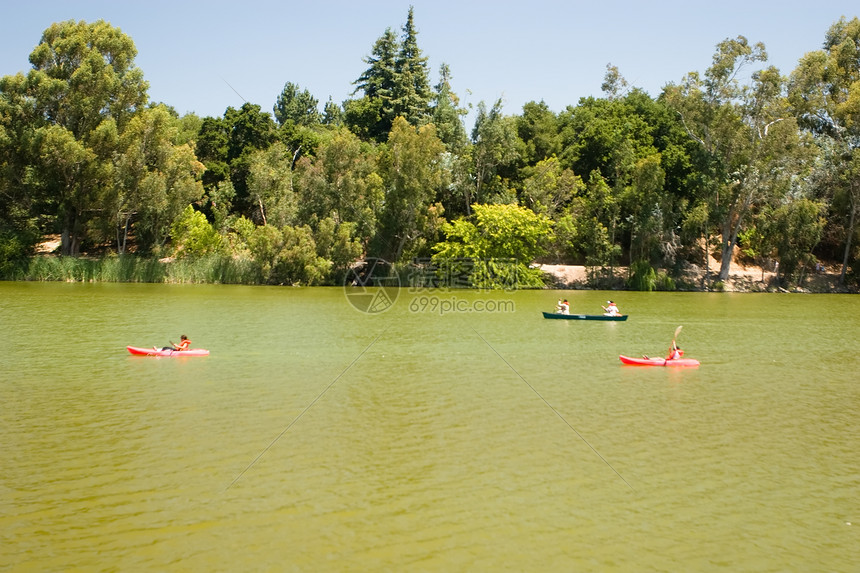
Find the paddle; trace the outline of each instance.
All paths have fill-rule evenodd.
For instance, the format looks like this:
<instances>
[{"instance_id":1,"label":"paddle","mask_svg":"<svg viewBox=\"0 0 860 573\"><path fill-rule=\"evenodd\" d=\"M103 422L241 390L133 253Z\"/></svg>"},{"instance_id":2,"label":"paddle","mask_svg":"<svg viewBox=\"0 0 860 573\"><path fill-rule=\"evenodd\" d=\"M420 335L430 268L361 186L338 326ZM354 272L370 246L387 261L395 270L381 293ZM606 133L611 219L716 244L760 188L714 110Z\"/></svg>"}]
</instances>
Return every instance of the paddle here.
<instances>
[{"instance_id":1,"label":"paddle","mask_svg":"<svg viewBox=\"0 0 860 573\"><path fill-rule=\"evenodd\" d=\"M680 325L675 330L672 342L672 348L673 352L677 347L676 344L676 340L679 334L683 327L684 326ZM648 359L650 358L648 356L643 354L643 358Z\"/></svg>"},{"instance_id":2,"label":"paddle","mask_svg":"<svg viewBox=\"0 0 860 573\"><path fill-rule=\"evenodd\" d=\"M682 328L682 325L679 325L676 329L673 337L671 349L671 353L669 354L673 354L677 349L676 340Z\"/></svg>"},{"instance_id":3,"label":"paddle","mask_svg":"<svg viewBox=\"0 0 860 573\"><path fill-rule=\"evenodd\" d=\"M676 328L673 339L672 344L673 348L677 347L676 346L675 342L683 326L681 325Z\"/></svg>"}]
</instances>

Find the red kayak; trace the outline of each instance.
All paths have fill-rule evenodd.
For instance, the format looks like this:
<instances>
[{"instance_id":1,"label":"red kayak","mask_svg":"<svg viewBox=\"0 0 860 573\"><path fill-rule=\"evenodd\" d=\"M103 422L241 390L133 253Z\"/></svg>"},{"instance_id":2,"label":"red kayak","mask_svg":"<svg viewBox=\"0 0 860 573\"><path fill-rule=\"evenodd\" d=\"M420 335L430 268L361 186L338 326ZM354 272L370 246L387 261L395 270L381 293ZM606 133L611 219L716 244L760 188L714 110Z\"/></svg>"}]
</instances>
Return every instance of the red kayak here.
<instances>
[{"instance_id":1,"label":"red kayak","mask_svg":"<svg viewBox=\"0 0 860 573\"><path fill-rule=\"evenodd\" d=\"M622 363L629 365L650 366L664 366L687 367L697 367L700 365L699 360L683 358L668 360L664 358L637 358L620 355L619 357Z\"/></svg>"},{"instance_id":2,"label":"red kayak","mask_svg":"<svg viewBox=\"0 0 860 573\"><path fill-rule=\"evenodd\" d=\"M130 346L127 346L127 350L133 355L167 357L188 357L205 356L209 355L209 351L205 349L173 350L166 350L155 348L146 348Z\"/></svg>"}]
</instances>

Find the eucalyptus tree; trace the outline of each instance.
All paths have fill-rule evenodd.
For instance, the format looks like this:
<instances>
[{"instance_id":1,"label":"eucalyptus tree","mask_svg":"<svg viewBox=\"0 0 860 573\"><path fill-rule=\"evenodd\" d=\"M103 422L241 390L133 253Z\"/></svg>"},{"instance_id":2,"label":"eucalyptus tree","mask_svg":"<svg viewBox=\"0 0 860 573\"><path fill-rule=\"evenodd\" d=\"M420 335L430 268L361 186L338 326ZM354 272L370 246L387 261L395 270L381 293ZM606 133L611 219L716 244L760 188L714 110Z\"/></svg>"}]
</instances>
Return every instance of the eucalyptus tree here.
<instances>
[{"instance_id":1,"label":"eucalyptus tree","mask_svg":"<svg viewBox=\"0 0 860 573\"><path fill-rule=\"evenodd\" d=\"M230 107L225 111L224 118L225 125L228 130L228 138L226 144L226 161L229 166L229 177L235 189L234 207L241 213L251 214L257 207L251 199L247 181L250 171L251 158L257 151L266 149L278 140L277 127L271 115L262 111L260 105L245 103L239 110Z\"/></svg>"},{"instance_id":2,"label":"eucalyptus tree","mask_svg":"<svg viewBox=\"0 0 860 573\"><path fill-rule=\"evenodd\" d=\"M618 67L607 62L603 83L601 85L601 89L609 100L617 99L623 96L626 91L629 84L626 79L622 76Z\"/></svg>"},{"instance_id":3,"label":"eucalyptus tree","mask_svg":"<svg viewBox=\"0 0 860 573\"><path fill-rule=\"evenodd\" d=\"M295 184L299 200L299 218L304 221L321 221L329 218L339 223L348 222L355 223L354 232L366 244L375 232L379 215L383 204L383 180L378 171L377 154L370 144L362 141L354 134L345 128L334 130L331 137L321 143L314 156L301 158L295 165Z\"/></svg>"},{"instance_id":4,"label":"eucalyptus tree","mask_svg":"<svg viewBox=\"0 0 860 573\"><path fill-rule=\"evenodd\" d=\"M113 173L115 193L112 197L112 230L115 234L117 249L121 255L126 251L128 236L133 224L138 248L144 252L149 252L161 246L167 238L173 222L189 204L197 202L204 194L200 176L206 168L197 159L190 144L175 145L182 124L164 105L143 110L130 120L119 140L119 149L115 156Z\"/></svg>"},{"instance_id":5,"label":"eucalyptus tree","mask_svg":"<svg viewBox=\"0 0 860 573\"><path fill-rule=\"evenodd\" d=\"M27 94L26 85L27 77L20 73L13 76L0 77L0 276L9 276L17 269L23 267L33 251L40 233L38 216L44 207L33 180L32 165L36 143L35 138L36 112Z\"/></svg>"},{"instance_id":6,"label":"eucalyptus tree","mask_svg":"<svg viewBox=\"0 0 860 573\"><path fill-rule=\"evenodd\" d=\"M518 151L522 144L517 135L515 118L502 114L502 103L499 98L489 111L483 101L478 104L477 115L472 133L472 145L471 154L474 188L465 194L466 213L471 215L471 204L476 203L499 202L510 202L510 192L502 174L506 168L513 165L520 156Z\"/></svg>"},{"instance_id":7,"label":"eucalyptus tree","mask_svg":"<svg viewBox=\"0 0 860 573\"><path fill-rule=\"evenodd\" d=\"M677 110L690 137L698 142L708 159L707 177L711 184L704 198L708 205L708 211L719 229L721 245L721 263L718 279L722 281L728 277L739 234L746 228L752 207L769 196L784 197L805 164L803 150L796 123L787 110L785 95L785 81L776 68L771 67L752 72L750 84L741 84L739 77L742 70L750 65L768 60L764 44L750 45L746 38L739 36L719 43L711 65L702 77L696 72L689 73L679 85L669 85L664 90L665 100Z\"/></svg>"},{"instance_id":8,"label":"eucalyptus tree","mask_svg":"<svg viewBox=\"0 0 860 573\"><path fill-rule=\"evenodd\" d=\"M104 206L110 202L113 156L118 151L119 137L134 116L146 104L148 84L144 81L142 71L133 64L137 52L132 39L105 21L90 23L70 21L53 24L45 30L38 45L30 55L31 68L24 81L6 82L4 88L18 90L32 107L25 128L34 144L28 173L56 220L61 234L61 252L68 255L78 254L92 222L99 224L113 216Z\"/></svg>"},{"instance_id":9,"label":"eucalyptus tree","mask_svg":"<svg viewBox=\"0 0 860 573\"><path fill-rule=\"evenodd\" d=\"M293 186L292 155L283 143L277 142L267 148L254 151L250 156L247 183L249 199L254 208L252 218L262 225L271 224L278 228L296 223L298 208L298 198Z\"/></svg>"},{"instance_id":10,"label":"eucalyptus tree","mask_svg":"<svg viewBox=\"0 0 860 573\"><path fill-rule=\"evenodd\" d=\"M665 219L670 216L670 208L668 197L664 190L665 172L661 166L661 155L655 154L636 161L631 177L630 184L621 196L621 201L625 206L625 211L628 215L630 240L629 253L631 262L645 261L650 264L663 258L661 248L666 242L664 238Z\"/></svg>"},{"instance_id":11,"label":"eucalyptus tree","mask_svg":"<svg viewBox=\"0 0 860 573\"><path fill-rule=\"evenodd\" d=\"M557 157L553 156L538 162L535 166L525 167L522 171L525 176L521 193L521 200L524 205L536 213L544 215L554 221L566 214L573 199L583 194L585 186L581 178L571 170L563 167Z\"/></svg>"},{"instance_id":12,"label":"eucalyptus tree","mask_svg":"<svg viewBox=\"0 0 860 573\"><path fill-rule=\"evenodd\" d=\"M843 17L831 26L826 34L823 48L806 54L791 75L789 97L802 126L833 142L836 152L832 155L834 163L833 167L842 183L834 186L831 201L839 210L833 219L839 220L844 230L844 247L840 282L844 284L847 269L854 256L852 249L856 237L860 215L860 128L860 18L847 20Z\"/></svg>"},{"instance_id":13,"label":"eucalyptus tree","mask_svg":"<svg viewBox=\"0 0 860 573\"><path fill-rule=\"evenodd\" d=\"M445 147L436 135L435 125L428 124L419 128L412 126L403 117L398 117L395 121L380 161L385 185L384 207L380 219L380 226L376 246L377 252L394 261L400 260L403 255L416 256L428 248L428 242L432 242L444 219L442 206L435 201L439 188L444 180L443 165L440 159L445 152Z\"/></svg>"}]
</instances>

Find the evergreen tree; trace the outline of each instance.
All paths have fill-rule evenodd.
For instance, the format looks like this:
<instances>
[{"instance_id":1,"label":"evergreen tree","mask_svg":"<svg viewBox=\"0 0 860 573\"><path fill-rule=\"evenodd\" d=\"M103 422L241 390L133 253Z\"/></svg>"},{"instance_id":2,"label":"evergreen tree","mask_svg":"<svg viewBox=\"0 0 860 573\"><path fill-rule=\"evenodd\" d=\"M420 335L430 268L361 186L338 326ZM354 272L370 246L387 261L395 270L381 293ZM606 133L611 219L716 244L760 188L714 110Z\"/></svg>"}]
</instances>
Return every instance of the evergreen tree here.
<instances>
[{"instance_id":1,"label":"evergreen tree","mask_svg":"<svg viewBox=\"0 0 860 573\"><path fill-rule=\"evenodd\" d=\"M353 84L357 86L353 94L361 90L364 94L363 98L348 101L345 106L346 122L354 133L381 142L386 140L395 116L392 102L396 79L396 60L398 49L397 37L389 27L375 43L371 55L363 59L370 66Z\"/></svg>"},{"instance_id":2,"label":"evergreen tree","mask_svg":"<svg viewBox=\"0 0 860 573\"><path fill-rule=\"evenodd\" d=\"M362 98L345 102L345 122L356 135L380 142L386 141L395 117L402 116L415 127L428 123L431 113L430 103L433 97L429 84L427 61L417 44L417 32L414 26L413 11L410 7L407 23L403 26L402 42L398 40L391 28L387 28L385 32L375 43L371 55L363 59L370 67L353 83L356 87L354 94L361 90L364 94Z\"/></svg>"},{"instance_id":3,"label":"evergreen tree","mask_svg":"<svg viewBox=\"0 0 860 573\"><path fill-rule=\"evenodd\" d=\"M440 79L435 88L432 111L432 122L436 125L437 135L449 151L456 154L462 153L468 141L466 132L460 117L465 114L465 110L458 107L459 99L451 89L450 81L451 77L449 66L443 63L440 68Z\"/></svg>"},{"instance_id":4,"label":"evergreen tree","mask_svg":"<svg viewBox=\"0 0 860 573\"><path fill-rule=\"evenodd\" d=\"M309 126L320 123L320 114L318 110L318 101L307 89L300 91L299 85L287 82L277 100L273 110L275 118L281 126L288 121L292 121L297 125Z\"/></svg>"},{"instance_id":5,"label":"evergreen tree","mask_svg":"<svg viewBox=\"0 0 860 573\"><path fill-rule=\"evenodd\" d=\"M413 8L410 7L406 24L403 28L403 34L399 52L395 61L395 79L393 95L393 109L395 116L403 116L410 123L417 126L427 122L430 115L430 104L432 97L427 66L427 58L423 56L417 42L417 31L414 25Z\"/></svg>"}]
</instances>

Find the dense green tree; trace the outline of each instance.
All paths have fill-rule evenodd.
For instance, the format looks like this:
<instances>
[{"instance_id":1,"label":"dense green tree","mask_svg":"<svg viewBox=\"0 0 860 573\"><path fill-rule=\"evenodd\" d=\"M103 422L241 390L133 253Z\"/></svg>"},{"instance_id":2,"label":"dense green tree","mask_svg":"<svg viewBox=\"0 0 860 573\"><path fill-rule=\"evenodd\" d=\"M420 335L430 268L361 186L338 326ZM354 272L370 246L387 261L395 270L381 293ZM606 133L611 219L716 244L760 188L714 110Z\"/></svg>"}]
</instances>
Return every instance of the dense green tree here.
<instances>
[{"instance_id":1,"label":"dense green tree","mask_svg":"<svg viewBox=\"0 0 860 573\"><path fill-rule=\"evenodd\" d=\"M111 194L112 159L117 150L120 134L139 110L146 104L148 87L141 70L133 64L137 51L130 38L103 20L93 23L67 21L53 24L43 34L40 42L30 55L31 70L24 82L6 83L4 87L20 89L34 108L27 128L35 142L32 173L35 186L51 205L61 233L63 254L77 255L92 223L98 225L112 216L103 207Z\"/></svg>"},{"instance_id":2,"label":"dense green tree","mask_svg":"<svg viewBox=\"0 0 860 573\"><path fill-rule=\"evenodd\" d=\"M282 143L275 143L266 149L254 151L250 156L247 182L250 201L254 207L255 218L263 225L271 224L278 228L296 223L296 217L298 209L298 199L293 187L292 155Z\"/></svg>"},{"instance_id":3,"label":"dense green tree","mask_svg":"<svg viewBox=\"0 0 860 573\"><path fill-rule=\"evenodd\" d=\"M248 214L252 213L256 206L250 197L247 180L249 175L251 158L255 152L266 149L276 141L278 137L277 127L271 115L262 111L259 105L246 103L238 110L231 107L225 111L224 120L228 129L227 152L226 160L229 166L229 177L235 189L236 194L234 208L240 212Z\"/></svg>"},{"instance_id":4,"label":"dense green tree","mask_svg":"<svg viewBox=\"0 0 860 573\"><path fill-rule=\"evenodd\" d=\"M678 110L691 137L698 142L709 158L709 172L706 176L712 185L707 194L709 210L718 226L721 243L721 267L717 278L723 282L728 276L739 234L747 225L751 207L767 195L780 195L786 193L794 177L800 173L804 163L803 151L794 119L787 113L784 95L784 79L773 67L751 73L752 84L742 85L737 76L746 66L767 60L764 44L750 45L746 38L740 36L719 43L711 65L702 79L697 73L688 74L681 86L667 86L665 93L667 101Z\"/></svg>"},{"instance_id":5,"label":"dense green tree","mask_svg":"<svg viewBox=\"0 0 860 573\"><path fill-rule=\"evenodd\" d=\"M365 244L374 234L383 201L383 179L378 173L376 152L366 143L346 129L339 129L334 132L332 137L321 144L313 157L300 159L296 165L295 185L299 196L299 209L300 221L318 221L330 218L338 223L349 222L355 223L354 230Z\"/></svg>"},{"instance_id":6,"label":"dense green tree","mask_svg":"<svg viewBox=\"0 0 860 573\"><path fill-rule=\"evenodd\" d=\"M554 156L536 163L538 165L523 170L528 174L524 182L521 196L523 204L538 214L546 215L552 220L556 220L565 213L572 199L584 192L585 186L581 178L574 174L572 170L563 168L559 160Z\"/></svg>"},{"instance_id":7,"label":"dense green tree","mask_svg":"<svg viewBox=\"0 0 860 573\"><path fill-rule=\"evenodd\" d=\"M196 202L204 195L200 177L206 167L196 159L190 144L174 145L182 124L164 105L143 110L131 120L119 140L118 152L114 160L114 191L111 195L112 216L110 229L116 240L117 250L121 254L126 251L128 235L133 223L138 249L144 252L148 252L161 246L167 238L173 222L189 203Z\"/></svg>"},{"instance_id":8,"label":"dense green tree","mask_svg":"<svg viewBox=\"0 0 860 573\"><path fill-rule=\"evenodd\" d=\"M510 196L508 186L501 174L505 168L514 164L519 157L517 150L522 146L517 134L514 118L502 114L502 100L498 100L488 112L483 101L478 104L477 115L472 135L473 148L471 156L474 181L474 189L465 195L467 206L466 214L470 213L472 203L501 202L509 202L514 198Z\"/></svg>"},{"instance_id":9,"label":"dense green tree","mask_svg":"<svg viewBox=\"0 0 860 573\"><path fill-rule=\"evenodd\" d=\"M792 74L790 82L789 99L800 120L802 126L831 140L835 148L832 167L846 184L834 187L838 197L834 197L842 209L830 219L843 229L843 262L840 281L844 284L847 269L853 258L852 248L858 231L857 221L860 217L860 169L856 168L856 157L860 148L860 21L857 17L847 21L843 16L827 31L823 48L806 54Z\"/></svg>"},{"instance_id":10,"label":"dense green tree","mask_svg":"<svg viewBox=\"0 0 860 573\"><path fill-rule=\"evenodd\" d=\"M522 114L516 118L516 124L517 134L524 144L524 149L521 161L528 166L532 166L561 152L560 127L556 114L550 110L545 102L536 103L532 101L524 104Z\"/></svg>"},{"instance_id":11,"label":"dense green tree","mask_svg":"<svg viewBox=\"0 0 860 573\"><path fill-rule=\"evenodd\" d=\"M418 32L414 24L413 7L410 6L406 22L402 28L403 32L399 51L395 60L395 79L392 96L393 112L396 117L402 116L415 126L419 126L427 122L430 116L430 104L433 96L430 86L427 58L423 56L417 42L417 36Z\"/></svg>"},{"instance_id":12,"label":"dense green tree","mask_svg":"<svg viewBox=\"0 0 860 573\"><path fill-rule=\"evenodd\" d=\"M207 167L203 177L204 187L209 191L222 182L228 181L230 176L228 154L228 144L230 136L230 127L224 118L207 117L202 120L201 125L196 141L195 153L199 160Z\"/></svg>"},{"instance_id":13,"label":"dense green tree","mask_svg":"<svg viewBox=\"0 0 860 573\"><path fill-rule=\"evenodd\" d=\"M440 160L446 149L436 135L435 125L429 124L416 129L403 118L397 118L392 128L384 155L381 160L385 183L384 207L380 220L380 233L376 247L377 252L396 263L403 255L416 256L425 250L428 240L433 240L442 220L442 205L433 202L443 181L443 166Z\"/></svg>"},{"instance_id":14,"label":"dense green tree","mask_svg":"<svg viewBox=\"0 0 860 573\"><path fill-rule=\"evenodd\" d=\"M36 187L32 172L37 143L34 128L38 123L35 109L27 95L27 77L20 73L13 76L0 77L0 276L11 276L14 271L22 268L32 253L41 231L38 221L38 215L50 209Z\"/></svg>"},{"instance_id":15,"label":"dense green tree","mask_svg":"<svg viewBox=\"0 0 860 573\"><path fill-rule=\"evenodd\" d=\"M435 87L432 110L432 121L436 127L438 137L445 145L448 151L454 154L461 154L468 143L468 138L463 124L462 117L467 111L459 107L459 98L451 89L451 73L449 67L443 63L440 68L440 81Z\"/></svg>"},{"instance_id":16,"label":"dense green tree","mask_svg":"<svg viewBox=\"0 0 860 573\"><path fill-rule=\"evenodd\" d=\"M318 107L319 102L307 89L301 90L299 86L288 81L279 95L273 108L274 116L281 126L290 120L297 125L309 126L319 124L321 119Z\"/></svg>"},{"instance_id":17,"label":"dense green tree","mask_svg":"<svg viewBox=\"0 0 860 573\"><path fill-rule=\"evenodd\" d=\"M572 169L576 174L589 174L598 170L613 189L621 189L626 185L638 158L650 156L657 152L652 135L652 126L627 103L626 99L609 100L584 97L576 107L569 107L559 115L563 152L559 156L564 166Z\"/></svg>"},{"instance_id":18,"label":"dense green tree","mask_svg":"<svg viewBox=\"0 0 860 573\"><path fill-rule=\"evenodd\" d=\"M474 204L472 217L458 219L443 226L446 240L435 245L432 260L444 279L455 280L464 274L471 285L480 288L531 288L543 286L540 270L528 268L531 262L546 252L546 247L551 241L552 222L545 216L536 214L529 209L515 205L505 204L488 205Z\"/></svg>"}]
</instances>

